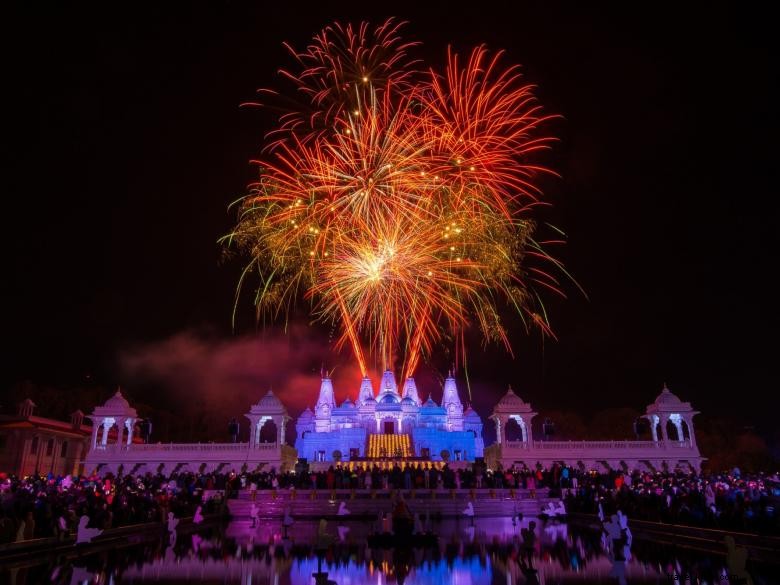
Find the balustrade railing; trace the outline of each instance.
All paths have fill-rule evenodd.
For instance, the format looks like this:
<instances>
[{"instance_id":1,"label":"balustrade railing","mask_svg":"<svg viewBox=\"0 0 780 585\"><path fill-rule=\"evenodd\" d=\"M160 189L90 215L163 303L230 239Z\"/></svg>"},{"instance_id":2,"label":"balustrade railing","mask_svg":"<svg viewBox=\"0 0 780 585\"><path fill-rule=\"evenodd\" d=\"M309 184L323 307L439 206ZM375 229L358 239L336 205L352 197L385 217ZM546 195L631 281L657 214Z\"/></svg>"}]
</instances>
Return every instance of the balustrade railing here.
<instances>
[{"instance_id":1,"label":"balustrade railing","mask_svg":"<svg viewBox=\"0 0 780 585\"><path fill-rule=\"evenodd\" d=\"M508 441L504 443L505 447L510 449L541 450L579 450L602 449L682 449L691 448L691 443L689 440L679 441L671 441L663 442L647 441L615 440L613 441L535 441L531 442L517 441Z\"/></svg>"},{"instance_id":2,"label":"balustrade railing","mask_svg":"<svg viewBox=\"0 0 780 585\"><path fill-rule=\"evenodd\" d=\"M272 451L279 448L278 443L259 443L253 446L248 443L151 443L147 444L118 445L116 444L102 445L97 445L95 450L105 452L143 452L147 453L162 452L190 452L194 451L201 452L241 452Z\"/></svg>"}]
</instances>

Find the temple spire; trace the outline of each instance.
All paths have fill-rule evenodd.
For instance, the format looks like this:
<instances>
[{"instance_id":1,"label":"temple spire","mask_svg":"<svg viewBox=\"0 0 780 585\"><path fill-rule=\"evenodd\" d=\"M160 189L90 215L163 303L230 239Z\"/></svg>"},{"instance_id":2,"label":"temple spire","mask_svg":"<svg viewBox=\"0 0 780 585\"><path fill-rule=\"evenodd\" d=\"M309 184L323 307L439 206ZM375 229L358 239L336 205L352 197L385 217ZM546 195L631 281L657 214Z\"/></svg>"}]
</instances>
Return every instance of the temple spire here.
<instances>
[{"instance_id":1,"label":"temple spire","mask_svg":"<svg viewBox=\"0 0 780 585\"><path fill-rule=\"evenodd\" d=\"M406 381L403 388L402 394L402 398L410 397L418 406L422 403L418 393L415 381L413 377L409 377Z\"/></svg>"},{"instance_id":2,"label":"temple spire","mask_svg":"<svg viewBox=\"0 0 780 585\"><path fill-rule=\"evenodd\" d=\"M369 399L374 399L374 393L371 381L369 377L364 377L361 382L361 383L358 395L357 404L359 406L365 403Z\"/></svg>"},{"instance_id":3,"label":"temple spire","mask_svg":"<svg viewBox=\"0 0 780 585\"><path fill-rule=\"evenodd\" d=\"M327 405L331 407L335 407L335 399L333 387L331 379L326 376L322 377L320 390L318 400L315 406Z\"/></svg>"}]
</instances>

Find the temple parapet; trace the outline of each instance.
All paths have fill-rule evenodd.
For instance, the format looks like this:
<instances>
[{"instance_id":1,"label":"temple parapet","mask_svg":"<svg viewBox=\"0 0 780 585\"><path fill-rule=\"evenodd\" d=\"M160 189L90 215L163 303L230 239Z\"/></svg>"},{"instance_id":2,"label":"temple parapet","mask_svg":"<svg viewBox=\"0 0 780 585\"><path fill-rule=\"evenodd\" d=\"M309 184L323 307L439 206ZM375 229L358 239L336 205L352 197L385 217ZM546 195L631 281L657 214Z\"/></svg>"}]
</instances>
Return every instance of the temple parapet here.
<instances>
[{"instance_id":1,"label":"temple parapet","mask_svg":"<svg viewBox=\"0 0 780 585\"><path fill-rule=\"evenodd\" d=\"M169 474L175 471L209 472L213 471L238 472L245 467L250 470L260 468L282 470L293 469L298 456L294 448L285 444L285 428L290 419L282 402L270 391L255 404L246 415L250 422L250 441L245 443L142 443L132 442L135 425L139 420L135 411L118 390L103 406L96 407L90 417L93 422L91 447L84 462L86 472L138 474L159 472ZM266 424L275 426L275 440L271 442L261 442L261 431ZM118 432L109 434L113 426L118 426Z\"/></svg>"},{"instance_id":2,"label":"temple parapet","mask_svg":"<svg viewBox=\"0 0 780 585\"><path fill-rule=\"evenodd\" d=\"M602 471L644 469L653 471L666 469L683 468L699 471L704 460L696 446L693 418L697 413L688 402L683 402L665 386L653 404L649 405L644 416L650 423L651 440L595 441L534 441L530 423L537 413L510 388L496 406L490 418L496 425L497 442L484 450L488 466L495 468L500 464L504 467L524 465L532 469L539 465L548 467L555 463L562 463L585 470L593 469ZM516 424L519 428L516 439L508 440L506 429L509 424Z\"/></svg>"}]
</instances>

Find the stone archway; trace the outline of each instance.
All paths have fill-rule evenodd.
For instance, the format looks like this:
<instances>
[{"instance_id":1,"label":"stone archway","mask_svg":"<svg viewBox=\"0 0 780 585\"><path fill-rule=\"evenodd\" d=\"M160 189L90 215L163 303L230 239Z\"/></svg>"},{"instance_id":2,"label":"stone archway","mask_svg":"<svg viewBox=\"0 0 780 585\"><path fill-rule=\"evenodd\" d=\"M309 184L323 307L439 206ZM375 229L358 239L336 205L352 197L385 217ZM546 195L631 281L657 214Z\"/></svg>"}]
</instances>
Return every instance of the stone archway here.
<instances>
[{"instance_id":1,"label":"stone archway","mask_svg":"<svg viewBox=\"0 0 780 585\"><path fill-rule=\"evenodd\" d=\"M685 419L681 419L681 428L683 436L682 439L685 440L689 440L691 439L691 435L689 423Z\"/></svg>"},{"instance_id":2,"label":"stone archway","mask_svg":"<svg viewBox=\"0 0 780 585\"><path fill-rule=\"evenodd\" d=\"M507 420L504 430L504 440L508 442L520 442L524 440L523 431L519 421L513 417Z\"/></svg>"},{"instance_id":3,"label":"stone archway","mask_svg":"<svg viewBox=\"0 0 780 585\"><path fill-rule=\"evenodd\" d=\"M678 430L674 423L670 420L666 420L666 435L669 441L678 441L682 439L678 435Z\"/></svg>"},{"instance_id":4,"label":"stone archway","mask_svg":"<svg viewBox=\"0 0 780 585\"><path fill-rule=\"evenodd\" d=\"M269 418L262 425L259 430L259 443L276 443L278 438L279 429L275 421Z\"/></svg>"},{"instance_id":5,"label":"stone archway","mask_svg":"<svg viewBox=\"0 0 780 585\"><path fill-rule=\"evenodd\" d=\"M380 432L383 434L398 434L398 427L396 419L391 417L385 417L380 420Z\"/></svg>"}]
</instances>

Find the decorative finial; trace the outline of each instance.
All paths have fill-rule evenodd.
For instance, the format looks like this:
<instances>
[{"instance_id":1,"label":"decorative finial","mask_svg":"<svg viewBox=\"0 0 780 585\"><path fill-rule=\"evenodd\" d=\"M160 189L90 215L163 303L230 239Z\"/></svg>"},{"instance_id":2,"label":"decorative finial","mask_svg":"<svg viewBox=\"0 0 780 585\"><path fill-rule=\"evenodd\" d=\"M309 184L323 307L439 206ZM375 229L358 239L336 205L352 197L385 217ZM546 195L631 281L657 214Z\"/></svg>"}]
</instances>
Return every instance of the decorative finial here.
<instances>
[{"instance_id":1,"label":"decorative finial","mask_svg":"<svg viewBox=\"0 0 780 585\"><path fill-rule=\"evenodd\" d=\"M511 384L508 384L508 393L514 393Z\"/></svg>"},{"instance_id":2,"label":"decorative finial","mask_svg":"<svg viewBox=\"0 0 780 585\"><path fill-rule=\"evenodd\" d=\"M662 391L664 391L668 392L669 390L667 385L664 381Z\"/></svg>"}]
</instances>

